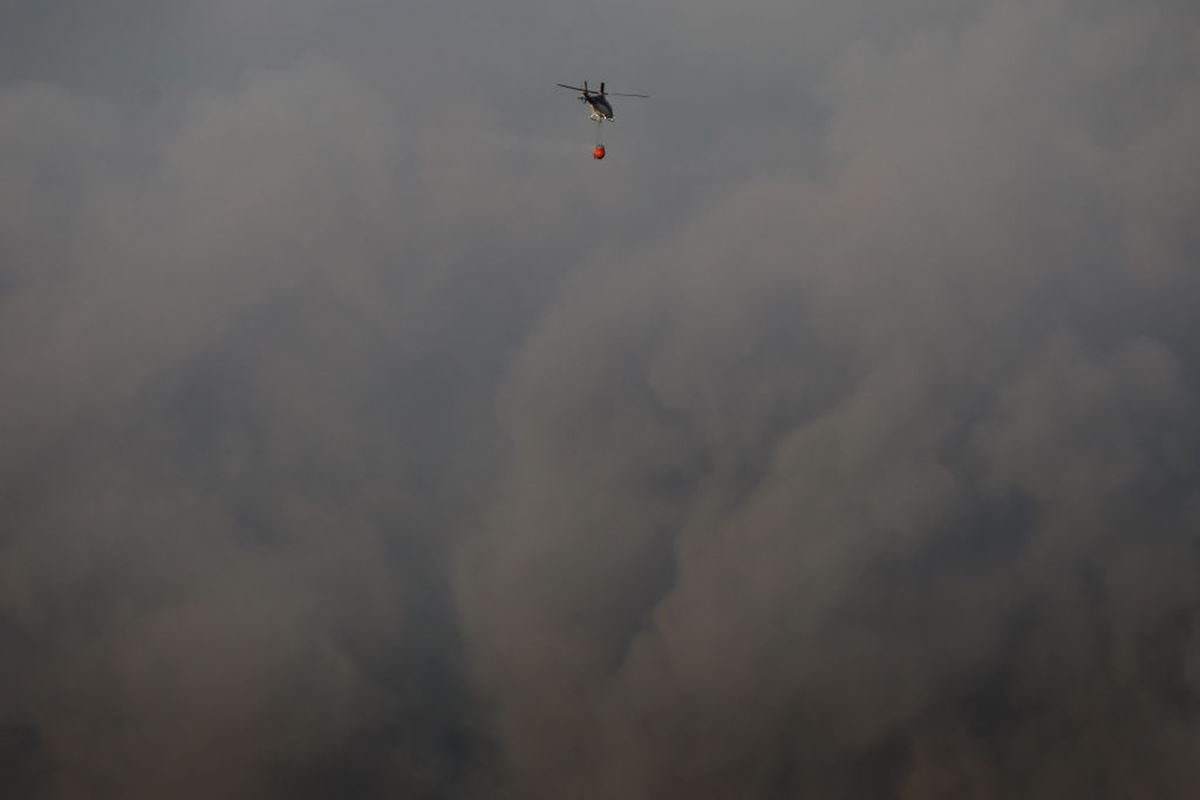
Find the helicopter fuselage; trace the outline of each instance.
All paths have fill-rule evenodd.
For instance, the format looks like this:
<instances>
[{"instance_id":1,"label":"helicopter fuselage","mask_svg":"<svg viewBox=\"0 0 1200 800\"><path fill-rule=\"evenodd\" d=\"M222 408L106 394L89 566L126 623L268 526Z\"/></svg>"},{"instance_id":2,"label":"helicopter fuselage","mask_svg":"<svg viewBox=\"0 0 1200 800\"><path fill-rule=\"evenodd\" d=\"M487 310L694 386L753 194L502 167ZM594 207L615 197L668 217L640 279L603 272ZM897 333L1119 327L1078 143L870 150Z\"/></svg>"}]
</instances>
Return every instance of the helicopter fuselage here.
<instances>
[{"instance_id":1,"label":"helicopter fuselage","mask_svg":"<svg viewBox=\"0 0 1200 800\"><path fill-rule=\"evenodd\" d=\"M586 93L579 96L580 101L587 104L591 110L591 118L598 122L613 120L613 111L611 105L605 96L601 94Z\"/></svg>"}]
</instances>

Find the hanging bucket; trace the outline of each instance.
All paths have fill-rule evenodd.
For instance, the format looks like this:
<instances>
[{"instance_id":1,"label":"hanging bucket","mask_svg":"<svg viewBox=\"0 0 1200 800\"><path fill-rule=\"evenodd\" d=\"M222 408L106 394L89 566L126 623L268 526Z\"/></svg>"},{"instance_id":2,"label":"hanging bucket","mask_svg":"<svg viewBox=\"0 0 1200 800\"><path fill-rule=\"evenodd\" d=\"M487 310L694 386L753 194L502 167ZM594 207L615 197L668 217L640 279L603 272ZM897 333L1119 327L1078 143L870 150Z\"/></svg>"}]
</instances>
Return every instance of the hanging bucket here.
<instances>
[{"instance_id":1,"label":"hanging bucket","mask_svg":"<svg viewBox=\"0 0 1200 800\"><path fill-rule=\"evenodd\" d=\"M597 145L593 152L593 158L597 160L603 159L606 155L606 151L604 145Z\"/></svg>"}]
</instances>

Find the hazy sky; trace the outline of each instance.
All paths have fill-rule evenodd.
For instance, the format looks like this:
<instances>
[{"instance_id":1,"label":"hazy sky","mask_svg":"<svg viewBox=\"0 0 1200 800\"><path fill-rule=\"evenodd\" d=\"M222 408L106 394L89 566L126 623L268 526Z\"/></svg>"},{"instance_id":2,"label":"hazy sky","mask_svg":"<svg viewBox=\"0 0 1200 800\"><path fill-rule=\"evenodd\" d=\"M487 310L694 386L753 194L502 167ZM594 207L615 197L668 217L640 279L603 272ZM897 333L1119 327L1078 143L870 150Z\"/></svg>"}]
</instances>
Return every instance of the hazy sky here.
<instances>
[{"instance_id":1,"label":"hazy sky","mask_svg":"<svg viewBox=\"0 0 1200 800\"><path fill-rule=\"evenodd\" d=\"M1193 0L925 0L450 4L377 0L71 1L4 5L0 17L0 796L26 798L767 798L1193 798L1200 789L1200 12ZM653 97L617 101L605 162L594 162L587 111L554 83L588 81Z\"/></svg>"}]
</instances>

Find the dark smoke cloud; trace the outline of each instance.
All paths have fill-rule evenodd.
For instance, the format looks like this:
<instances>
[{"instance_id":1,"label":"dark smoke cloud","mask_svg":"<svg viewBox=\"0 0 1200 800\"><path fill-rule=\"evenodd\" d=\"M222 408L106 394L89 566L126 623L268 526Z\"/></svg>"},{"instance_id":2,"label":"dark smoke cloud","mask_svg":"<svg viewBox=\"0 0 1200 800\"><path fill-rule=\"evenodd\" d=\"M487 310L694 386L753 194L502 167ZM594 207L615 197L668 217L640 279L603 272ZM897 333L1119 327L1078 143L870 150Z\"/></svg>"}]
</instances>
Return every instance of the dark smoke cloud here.
<instances>
[{"instance_id":1,"label":"dark smoke cloud","mask_svg":"<svg viewBox=\"0 0 1200 800\"><path fill-rule=\"evenodd\" d=\"M546 316L513 373L502 410L515 452L489 525L469 549L459 587L478 678L497 701L498 726L523 793L584 797L939 797L1186 796L1195 790L1196 708L1197 429L1193 315L1163 291L1193 289L1194 236L1165 216L1143 228L1146 192L1189 195L1170 215L1196 212L1196 163L1183 141L1194 130L1195 66L1167 78L1175 35L1140 13L1114 11L1084 18L1076 7L1002 4L960 27L919 30L900 44L850 47L826 80L829 161L821 178L749 182L667 245L624 264L602 263ZM1171 164L1189 179L1147 178L1148 163ZM1136 122L1112 113L1134 103L1145 112Z\"/></svg>"},{"instance_id":2,"label":"dark smoke cloud","mask_svg":"<svg viewBox=\"0 0 1200 800\"><path fill-rule=\"evenodd\" d=\"M0 793L20 797L1192 797L1199 783L1200 621L1197 215L1200 210L1200 21L1189 3L864 3L520 5L506 9L260 0L156 7L136 2L0 11L0 703ZM588 77L655 97L619 105L605 164L588 160L591 129L554 82Z\"/></svg>"}]
</instances>

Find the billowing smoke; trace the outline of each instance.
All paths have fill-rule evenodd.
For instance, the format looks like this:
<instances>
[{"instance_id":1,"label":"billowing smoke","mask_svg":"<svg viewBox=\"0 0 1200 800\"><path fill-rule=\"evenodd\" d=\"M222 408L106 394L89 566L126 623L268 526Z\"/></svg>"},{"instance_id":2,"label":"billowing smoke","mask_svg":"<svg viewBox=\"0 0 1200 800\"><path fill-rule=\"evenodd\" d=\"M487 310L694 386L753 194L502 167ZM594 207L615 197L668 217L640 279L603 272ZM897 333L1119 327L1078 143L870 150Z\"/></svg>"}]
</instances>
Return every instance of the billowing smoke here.
<instances>
[{"instance_id":1,"label":"billowing smoke","mask_svg":"<svg viewBox=\"0 0 1200 800\"><path fill-rule=\"evenodd\" d=\"M1200 242L1200 17L1189 3L939 3L712 6L617 4L602 14L523 4L506 11L312 2L186 4L116 29L90 5L76 10L95 32L47 12L0 11L0 638L0 794L22 797L970 797L1192 797L1200 786ZM593 165L589 123L556 81L584 78L654 95L607 130L610 158Z\"/></svg>"},{"instance_id":2,"label":"billowing smoke","mask_svg":"<svg viewBox=\"0 0 1200 800\"><path fill-rule=\"evenodd\" d=\"M599 262L546 316L510 377L501 407L514 452L488 525L468 548L459 587L476 678L495 699L498 729L525 797L1185 797L1197 788L1197 555L1200 509L1194 313L1196 236L1182 216L1198 210L1196 62L1187 80L1159 82L1172 33L1124 13L1083 20L1069 8L1003 4L956 30L923 31L892 50L850 49L827 84L829 168L817 177L748 181L671 241L626 263ZM1147 115L1135 123L1114 112L1140 104Z\"/></svg>"}]
</instances>

